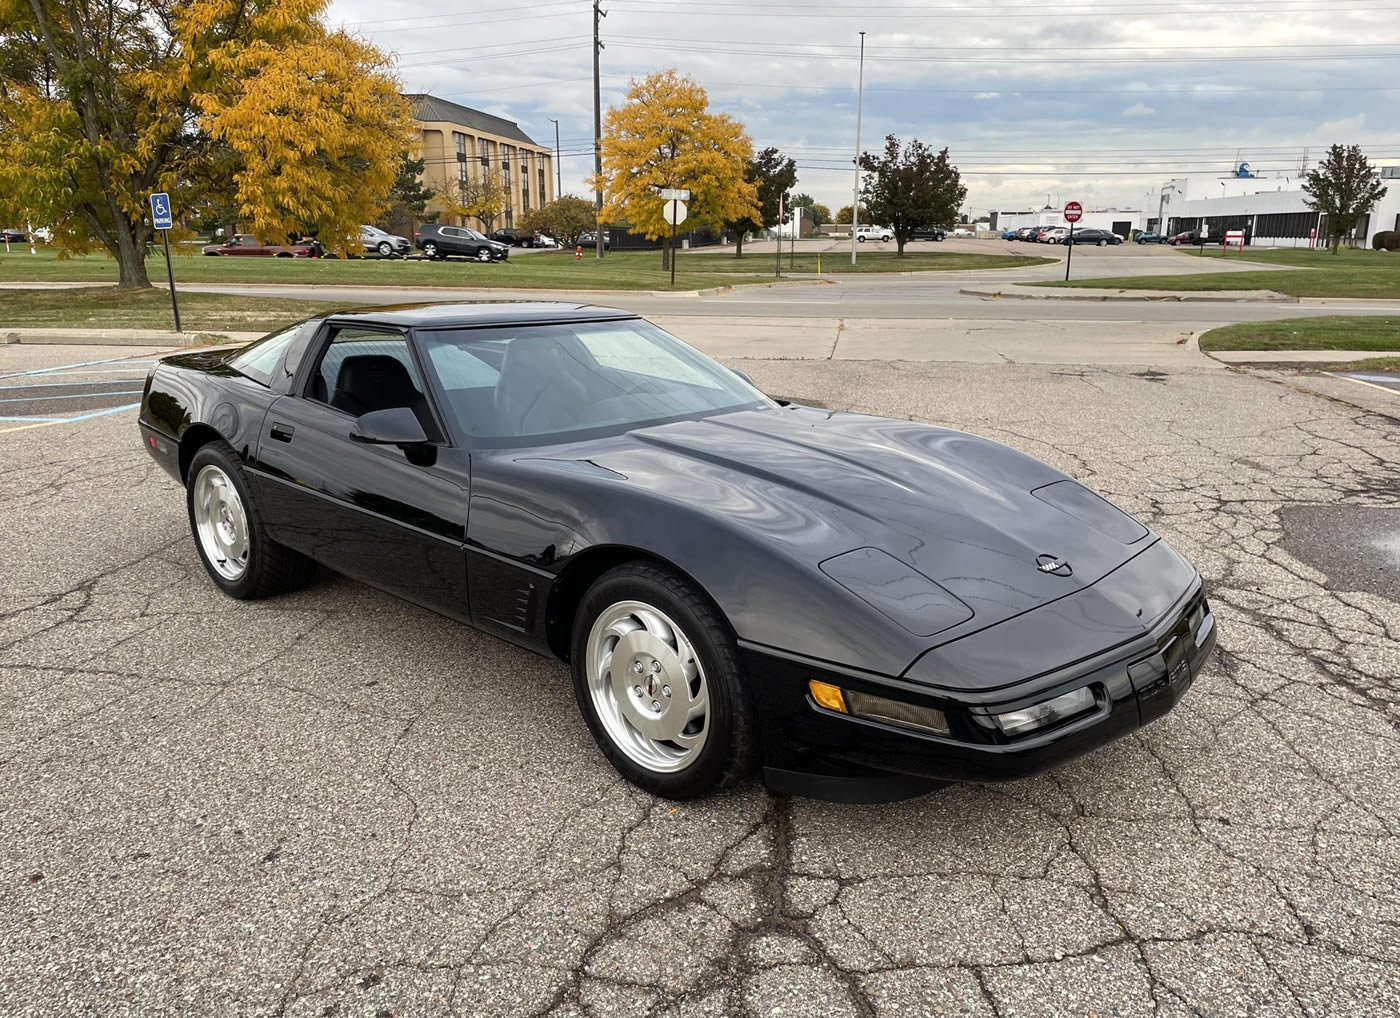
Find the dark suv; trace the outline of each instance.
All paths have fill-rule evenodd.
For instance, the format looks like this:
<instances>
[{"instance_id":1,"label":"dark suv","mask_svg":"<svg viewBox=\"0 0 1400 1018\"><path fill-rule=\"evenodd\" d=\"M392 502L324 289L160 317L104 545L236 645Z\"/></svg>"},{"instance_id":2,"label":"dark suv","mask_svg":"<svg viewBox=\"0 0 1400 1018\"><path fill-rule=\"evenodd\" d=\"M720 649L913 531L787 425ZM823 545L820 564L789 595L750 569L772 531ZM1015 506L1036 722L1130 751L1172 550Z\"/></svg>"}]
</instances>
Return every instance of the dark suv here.
<instances>
[{"instance_id":1,"label":"dark suv","mask_svg":"<svg viewBox=\"0 0 1400 1018\"><path fill-rule=\"evenodd\" d=\"M509 246L489 239L477 231L469 228L435 224L425 224L415 232L415 245L428 259L441 259L454 256L467 257L483 262L504 261L509 257Z\"/></svg>"}]
</instances>

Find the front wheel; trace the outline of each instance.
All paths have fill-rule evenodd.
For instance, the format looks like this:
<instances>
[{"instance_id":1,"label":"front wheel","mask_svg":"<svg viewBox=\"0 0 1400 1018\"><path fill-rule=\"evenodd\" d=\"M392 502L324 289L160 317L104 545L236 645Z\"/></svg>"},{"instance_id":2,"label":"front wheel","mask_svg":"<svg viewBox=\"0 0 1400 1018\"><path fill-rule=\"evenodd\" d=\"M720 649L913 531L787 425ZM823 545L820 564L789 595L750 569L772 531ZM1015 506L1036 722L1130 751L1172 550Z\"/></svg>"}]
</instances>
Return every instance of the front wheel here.
<instances>
[{"instance_id":1,"label":"front wheel","mask_svg":"<svg viewBox=\"0 0 1400 1018\"><path fill-rule=\"evenodd\" d=\"M197 550L209 576L229 596L240 599L257 599L297 588L311 576L315 566L302 555L276 543L267 536L259 510L254 503L233 449L221 440L208 443L197 450L190 464L187 482L187 511Z\"/></svg>"},{"instance_id":2,"label":"front wheel","mask_svg":"<svg viewBox=\"0 0 1400 1018\"><path fill-rule=\"evenodd\" d=\"M571 658L576 697L593 737L610 763L632 783L656 795L678 800L697 798L736 783L753 771L758 753L753 718L735 640L716 608L687 580L667 568L646 562L619 566L596 581L583 598L574 621Z\"/></svg>"},{"instance_id":3,"label":"front wheel","mask_svg":"<svg viewBox=\"0 0 1400 1018\"><path fill-rule=\"evenodd\" d=\"M380 242L377 247L378 254L384 258L390 257L394 252L393 245L388 242Z\"/></svg>"},{"instance_id":4,"label":"front wheel","mask_svg":"<svg viewBox=\"0 0 1400 1018\"><path fill-rule=\"evenodd\" d=\"M491 259L491 253L487 248L482 248L477 253L476 257L479 262L489 262Z\"/></svg>"}]
</instances>

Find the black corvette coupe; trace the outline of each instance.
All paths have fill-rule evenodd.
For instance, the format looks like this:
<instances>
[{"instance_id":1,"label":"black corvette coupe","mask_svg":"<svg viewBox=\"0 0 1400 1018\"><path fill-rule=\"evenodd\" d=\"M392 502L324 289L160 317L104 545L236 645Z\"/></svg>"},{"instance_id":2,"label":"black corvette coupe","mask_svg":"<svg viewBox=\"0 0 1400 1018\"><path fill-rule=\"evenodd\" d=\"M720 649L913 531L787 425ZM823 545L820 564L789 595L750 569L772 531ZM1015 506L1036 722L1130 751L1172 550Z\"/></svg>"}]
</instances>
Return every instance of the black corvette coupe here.
<instances>
[{"instance_id":1,"label":"black corvette coupe","mask_svg":"<svg viewBox=\"0 0 1400 1018\"><path fill-rule=\"evenodd\" d=\"M185 487L192 534L210 578L230 596L257 599L304 583L317 563L571 665L578 703L604 755L635 784L671 799L703 795L756 769L775 790L853 801L901 798L949 781L1020 777L1102 745L1167 712L1185 692L1215 643L1215 625L1196 570L1163 540L1067 475L1010 448L946 428L787 404L631 313L566 303L384 306L317 317L238 350L190 352L162 359L148 376L138 424L147 450Z\"/></svg>"}]
</instances>

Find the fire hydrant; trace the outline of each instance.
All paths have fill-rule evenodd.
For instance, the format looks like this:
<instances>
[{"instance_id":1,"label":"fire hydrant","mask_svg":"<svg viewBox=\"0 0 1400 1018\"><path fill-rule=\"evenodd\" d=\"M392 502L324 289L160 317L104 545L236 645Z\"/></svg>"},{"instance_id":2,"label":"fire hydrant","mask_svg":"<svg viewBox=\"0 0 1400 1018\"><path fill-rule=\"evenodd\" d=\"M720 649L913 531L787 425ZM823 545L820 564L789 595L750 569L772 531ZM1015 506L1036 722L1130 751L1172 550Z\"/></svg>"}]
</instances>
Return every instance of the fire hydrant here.
<instances>
[{"instance_id":1,"label":"fire hydrant","mask_svg":"<svg viewBox=\"0 0 1400 1018\"><path fill-rule=\"evenodd\" d=\"M583 256L583 250L581 244L576 245L576 260L582 260Z\"/></svg>"}]
</instances>

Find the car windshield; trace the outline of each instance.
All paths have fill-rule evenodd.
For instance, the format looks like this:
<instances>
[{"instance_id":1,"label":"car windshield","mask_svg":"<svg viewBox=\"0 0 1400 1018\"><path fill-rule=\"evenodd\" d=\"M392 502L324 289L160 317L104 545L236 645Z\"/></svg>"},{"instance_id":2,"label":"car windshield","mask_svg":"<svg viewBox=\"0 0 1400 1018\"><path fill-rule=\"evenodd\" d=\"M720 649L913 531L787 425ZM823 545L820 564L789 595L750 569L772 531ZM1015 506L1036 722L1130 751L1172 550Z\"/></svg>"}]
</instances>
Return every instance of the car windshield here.
<instances>
[{"instance_id":1,"label":"car windshield","mask_svg":"<svg viewBox=\"0 0 1400 1018\"><path fill-rule=\"evenodd\" d=\"M364 225L360 228L364 234L375 236L384 235L384 232L373 226L368 225Z\"/></svg>"},{"instance_id":2,"label":"car windshield","mask_svg":"<svg viewBox=\"0 0 1400 1018\"><path fill-rule=\"evenodd\" d=\"M651 324L639 319L616 321L424 331L419 333L427 362L444 392L447 413L462 433L490 445L523 444L518 440L593 430L653 424L694 415L745 408L773 407L773 403L734 373Z\"/></svg>"}]
</instances>

